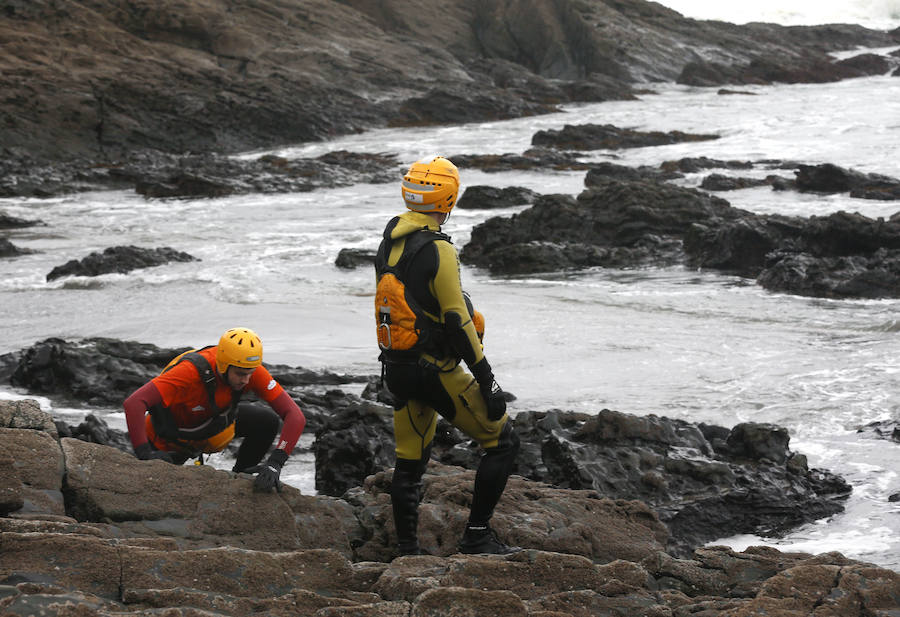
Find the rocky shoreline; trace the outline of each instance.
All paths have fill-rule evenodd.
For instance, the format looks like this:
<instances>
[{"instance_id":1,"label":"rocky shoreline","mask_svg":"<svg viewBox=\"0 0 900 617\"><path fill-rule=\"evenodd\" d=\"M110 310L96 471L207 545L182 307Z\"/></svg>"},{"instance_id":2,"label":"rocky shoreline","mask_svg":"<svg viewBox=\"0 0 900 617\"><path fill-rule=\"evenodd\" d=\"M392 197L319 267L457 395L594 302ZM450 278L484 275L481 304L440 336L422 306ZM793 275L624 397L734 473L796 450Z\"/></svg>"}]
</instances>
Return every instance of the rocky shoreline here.
<instances>
[{"instance_id":1,"label":"rocky shoreline","mask_svg":"<svg viewBox=\"0 0 900 617\"><path fill-rule=\"evenodd\" d=\"M812 555L753 546L742 552L704 544L738 532L777 537L798 525L840 512L851 486L828 470L810 469L782 427L750 422L727 428L599 409L592 413L522 411L514 423L524 448L493 523L504 539L526 549L512 556L462 556L454 550L468 511L477 449L446 423L440 424L421 506L421 542L431 555L395 558L389 490L393 461L389 405L374 376L338 374L273 364L269 368L305 411L316 464L316 497L287 486L278 494L253 494L249 477L207 467L135 460L126 436L91 414L77 427L56 421L32 400L0 401L0 616L151 617L283 616L432 617L471 615L547 617L729 617L818 615L889 617L900 607L900 573L832 553ZM488 121L554 112L563 104L653 97L653 83L674 81L735 96L743 85L826 82L869 75L900 75L898 53L834 59L829 52L900 45L900 29L888 33L847 25L800 27L696 21L644 0L492 0L438 4L395 0L292 0L120 2L116 0L9 0L0 11L0 198L47 197L89 190L133 190L150 200L283 192L396 181L402 163L391 153L331 152L315 158L231 156L379 128ZM900 200L899 180L804 161L715 161L695 157L644 169L583 162L584 150L714 139L716 135L642 133L612 126L574 125L538 134L526 152L486 154L446 153L462 168L583 170L586 188L579 196L542 195L520 188L469 187L458 207L527 206L513 217L491 219L474 229L461 259L499 276L600 266L709 268L746 277L773 291L839 298L900 297L900 213L886 220L842 213L808 218L757 215L733 207L717 194L745 186L851 195L860 199ZM109 411L182 350L111 339L48 340L0 357L0 384L90 410ZM124 271L192 257L165 247L112 247L47 272L48 278ZM0 259L24 253L3 232L43 223L0 214ZM898 440L895 422L859 427L876 438ZM671 182L701 170L711 170L698 191ZM342 268L369 264L370 254L342 251Z\"/></svg>"},{"instance_id":2,"label":"rocky shoreline","mask_svg":"<svg viewBox=\"0 0 900 617\"><path fill-rule=\"evenodd\" d=\"M167 0L147 10L107 0L92 2L90 10L73 0L8 3L0 17L0 31L10 51L0 69L0 197L44 197L88 190L128 189L151 199L213 197L238 194L309 191L317 188L396 181L402 163L392 153L366 154L338 151L314 158L232 157L234 153L316 140L379 127L433 125L502 119L558 111L561 104L652 97L652 84L663 81L718 88L721 94L739 93L722 86L781 83L815 83L899 72L900 55L865 53L837 60L829 52L900 45L900 29L886 32L845 25L797 27L698 21L644 0L530 0L527 12L542 19L524 19L512 4L499 0L460 5L440 15L441 35L413 15L435 11L399 0L296 3L289 0L187 4ZM833 216L821 221L756 216L715 207L706 221L688 217L662 230L632 207L620 223L645 230L623 238L583 238L560 222L543 234L510 233L514 245L497 252L483 245L481 234L507 228L504 222L488 221L462 253L467 261L501 275L598 266L627 267L680 264L748 276L772 291L836 298L879 298L900 296L900 261L896 254L895 218L885 222ZM670 161L653 170L583 163L578 156L584 151L714 139L718 136L638 131L611 126L571 125L536 133L527 152L486 154L447 153L461 168L585 170L587 191L576 200L547 195L519 218L518 223L575 210L590 219L608 196L647 193L650 200L706 198L678 196L664 184L695 166L713 169L700 188L714 193L751 186L824 193L845 192L862 199L900 200L900 180L822 164L775 161ZM735 163L742 169L793 170L795 178L775 172L763 178L734 176ZM14 257L26 251L0 236L0 257ZM343 255L341 268L367 262L366 255ZM824 242L804 240L824 228ZM638 182L654 182L660 187L638 188ZM60 62L45 62L48 48Z\"/></svg>"},{"instance_id":3,"label":"rocky shoreline","mask_svg":"<svg viewBox=\"0 0 900 617\"><path fill-rule=\"evenodd\" d=\"M743 552L701 544L727 533L779 534L800 523L838 512L851 487L825 470L809 469L802 454L789 451L787 431L776 426L747 423L727 428L605 410L592 415L560 411L520 413L514 424L524 444L516 472L493 520L500 534L526 550L510 557L456 555L455 542L465 522L477 449L445 423L439 427L421 506L420 540L431 556L395 558L389 491L392 468L391 412L374 376L336 375L277 365L270 368L306 412L315 442L317 496L307 496L288 486L279 494L253 494L250 477L200 466L139 461L131 455L126 436L92 416L76 428L55 421L30 400L0 402L0 614L13 616L42 614L95 616L130 615L246 615L250 611L274 615L357 616L475 614L551 616L613 614L626 616L759 615L786 616L824 606L839 615L889 615L900 599L900 574L833 553L816 556L753 546ZM117 406L131 389L157 372L175 350L113 339L49 340L0 358L0 381L40 395L92 407ZM360 398L336 386L369 383Z\"/></svg>"},{"instance_id":4,"label":"rocky shoreline","mask_svg":"<svg viewBox=\"0 0 900 617\"><path fill-rule=\"evenodd\" d=\"M689 19L660 5L642 0L529 0L526 9L502 0L460 4L449 10L397 0L375 3L359 0L298 3L289 0L211 1L202 3L159 2L150 7L99 0L87 7L74 0L13 0L0 12L0 31L7 51L0 65L0 142L1 176L24 175L20 188L5 182L1 191L8 195L44 194L77 189L80 182L117 181L115 170L140 165L148 175L163 157L180 157L188 168L198 165L191 157L273 148L381 127L453 124L511 118L557 111L562 103L626 100L651 93L653 82L678 82L705 87L831 81L896 71L897 57L869 54L835 61L828 52L900 45L900 30L885 32L849 25L789 27L760 23L741 25ZM254 190L264 192L269 182L258 183Z\"/></svg>"},{"instance_id":5,"label":"rocky shoreline","mask_svg":"<svg viewBox=\"0 0 900 617\"><path fill-rule=\"evenodd\" d=\"M713 193L766 184L773 189L830 194L844 192L861 199L900 200L900 179L848 170L832 164L807 165L788 161L720 161L703 158L685 158L652 167L633 168L609 163L581 164L574 152L539 147L520 155L454 157L460 167L477 167L487 171L522 167L584 170L586 190L577 196L541 195L521 187L469 186L460 198L460 207L470 209L531 205L512 217L490 219L474 228L470 240L461 250L461 261L502 276L554 272L595 267L629 268L682 266L711 269L750 278L771 291L830 298L900 298L900 213L884 220L843 212L809 218L756 214L736 208ZM335 152L313 159L286 160L273 157L241 163L221 157L196 157L202 171L161 167L145 178L137 168L114 175L118 183L127 175L140 192L170 197L217 196L255 190L249 179L281 174L278 183L266 185L272 190L303 187L349 185L359 180L362 167L374 183L394 180L398 162L393 157ZM109 247L102 253L95 253L54 268L47 280L70 275L89 276L194 259L168 247ZM623 147L636 147L648 139L694 139L706 136L650 134L589 125L581 127L567 126L554 137L589 148L614 138ZM342 269L371 264L371 253L344 250L335 262ZM696 190L675 184L685 173L713 170ZM43 223L2 215L0 229L18 229ZM763 179L734 177L734 171L761 169L780 171ZM1 256L14 257L24 252L9 241L0 245ZM258 175L260 166L279 171ZM782 175L790 169L795 177Z\"/></svg>"},{"instance_id":6,"label":"rocky shoreline","mask_svg":"<svg viewBox=\"0 0 900 617\"><path fill-rule=\"evenodd\" d=\"M770 537L841 511L851 488L843 479L823 469L809 469L804 455L790 451L787 430L770 424L744 423L731 428L684 422L650 414L641 417L605 409L590 414L559 411L518 413L514 426L522 445L514 474L564 489L593 490L610 499L638 499L653 509L670 534L664 548L675 556L685 557L700 545L725 536L750 533ZM307 416L307 431L314 434L315 484L318 494L339 497L366 483L368 477L389 470L394 464L392 415L389 392L377 388L377 377L318 373L276 364L269 370L288 390ZM161 350L152 345L106 339L89 339L71 342L50 338L20 352L0 356L0 381L33 393L87 404L119 406L125 397L160 371L168 359L184 350ZM474 470L481 455L463 434L441 419L432 455L436 462ZM127 436L114 432L92 416L79 427L56 426L59 433L131 452ZM340 385L367 384L360 397L340 389ZM441 547L423 542L425 548L439 553Z\"/></svg>"}]
</instances>

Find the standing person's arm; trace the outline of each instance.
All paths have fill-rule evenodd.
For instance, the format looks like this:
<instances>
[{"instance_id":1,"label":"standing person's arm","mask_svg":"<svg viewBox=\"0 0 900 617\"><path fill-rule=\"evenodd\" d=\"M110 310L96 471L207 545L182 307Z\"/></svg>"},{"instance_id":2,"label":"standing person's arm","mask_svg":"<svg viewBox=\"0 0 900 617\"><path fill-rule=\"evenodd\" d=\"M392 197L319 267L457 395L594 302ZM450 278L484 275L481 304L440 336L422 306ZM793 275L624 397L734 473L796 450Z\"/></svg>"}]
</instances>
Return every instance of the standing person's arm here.
<instances>
[{"instance_id":1,"label":"standing person's arm","mask_svg":"<svg viewBox=\"0 0 900 617\"><path fill-rule=\"evenodd\" d=\"M162 396L154 383L150 381L136 391L125 400L123 404L129 436L136 456L141 460L158 459L173 462L169 453L155 450L148 440L145 425L145 416L148 410L156 405L162 404Z\"/></svg>"},{"instance_id":2,"label":"standing person's arm","mask_svg":"<svg viewBox=\"0 0 900 617\"><path fill-rule=\"evenodd\" d=\"M433 282L433 290L441 308L442 317L447 335L457 353L463 358L476 380L487 405L488 418L493 421L501 420L506 410L506 402L500 389L495 380L491 367L486 358L473 321L466 305L461 286L458 257L455 249L449 242L437 240L434 244L437 249L439 263Z\"/></svg>"}]
</instances>

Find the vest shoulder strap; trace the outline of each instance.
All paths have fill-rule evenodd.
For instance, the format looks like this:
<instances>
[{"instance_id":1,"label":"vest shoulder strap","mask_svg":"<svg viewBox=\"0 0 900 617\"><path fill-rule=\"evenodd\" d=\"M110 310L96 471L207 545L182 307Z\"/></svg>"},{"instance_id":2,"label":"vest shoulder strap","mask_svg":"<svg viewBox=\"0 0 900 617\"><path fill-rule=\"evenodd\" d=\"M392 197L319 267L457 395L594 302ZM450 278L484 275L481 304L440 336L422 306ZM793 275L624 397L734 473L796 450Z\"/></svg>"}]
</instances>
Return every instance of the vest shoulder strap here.
<instances>
[{"instance_id":1,"label":"vest shoulder strap","mask_svg":"<svg viewBox=\"0 0 900 617\"><path fill-rule=\"evenodd\" d=\"M200 349L186 352L175 359L163 370L163 374L183 361L188 361L195 367L207 393L208 404L208 408L214 412L214 415L218 415L236 407L241 397L241 391L233 392L231 404L225 408L219 408L215 400L215 396L218 385L216 375L210 362L199 352L214 347L211 345Z\"/></svg>"},{"instance_id":2,"label":"vest shoulder strap","mask_svg":"<svg viewBox=\"0 0 900 617\"><path fill-rule=\"evenodd\" d=\"M389 266L387 262L394 241L386 237L379 248L375 262L376 272L380 275L386 272L393 272L403 281L410 263L417 254L426 246L437 240L444 240L450 243L450 237L444 233L423 229L406 236L403 253L395 266Z\"/></svg>"}]
</instances>

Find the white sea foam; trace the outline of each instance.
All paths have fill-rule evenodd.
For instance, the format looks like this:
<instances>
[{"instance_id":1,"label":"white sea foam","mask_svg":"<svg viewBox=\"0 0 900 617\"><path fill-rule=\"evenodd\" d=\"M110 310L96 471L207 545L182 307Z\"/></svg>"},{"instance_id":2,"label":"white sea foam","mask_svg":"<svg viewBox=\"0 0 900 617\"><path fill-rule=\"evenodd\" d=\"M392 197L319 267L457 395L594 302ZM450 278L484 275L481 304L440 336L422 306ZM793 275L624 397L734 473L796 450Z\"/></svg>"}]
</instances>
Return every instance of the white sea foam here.
<instances>
[{"instance_id":1,"label":"white sea foam","mask_svg":"<svg viewBox=\"0 0 900 617\"><path fill-rule=\"evenodd\" d=\"M661 0L662 4L692 18L718 20L741 24L755 21L775 23L786 25L813 25L835 23L856 23L870 28L888 30L900 26L900 0L757 0L751 3L743 2L710 2L706 0Z\"/></svg>"}]
</instances>

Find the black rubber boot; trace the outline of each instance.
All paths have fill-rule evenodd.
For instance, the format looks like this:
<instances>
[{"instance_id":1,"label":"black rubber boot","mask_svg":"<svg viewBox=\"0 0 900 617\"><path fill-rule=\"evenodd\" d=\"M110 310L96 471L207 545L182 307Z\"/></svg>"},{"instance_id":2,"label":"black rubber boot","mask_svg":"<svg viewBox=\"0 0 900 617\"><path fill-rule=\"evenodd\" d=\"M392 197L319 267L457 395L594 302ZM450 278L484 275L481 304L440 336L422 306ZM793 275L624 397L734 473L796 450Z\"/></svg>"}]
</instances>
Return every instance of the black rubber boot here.
<instances>
[{"instance_id":1,"label":"black rubber boot","mask_svg":"<svg viewBox=\"0 0 900 617\"><path fill-rule=\"evenodd\" d=\"M507 422L502 429L497 446L486 449L477 469L473 491L473 497L469 519L470 523L486 522L491 519L494 509L506 486L508 478L515 465L515 459L520 447L520 441L517 435L512 429L512 422Z\"/></svg>"},{"instance_id":2,"label":"black rubber boot","mask_svg":"<svg viewBox=\"0 0 900 617\"><path fill-rule=\"evenodd\" d=\"M418 521L418 509L422 485L421 479L422 475L420 461L397 460L394 471L391 488L391 494L393 514L398 541L398 548L400 555L417 555L422 553L418 543L417 533Z\"/></svg>"},{"instance_id":3,"label":"black rubber boot","mask_svg":"<svg viewBox=\"0 0 900 617\"><path fill-rule=\"evenodd\" d=\"M502 555L514 553L523 550L519 547L511 546L507 545L500 540L488 523L478 524L468 523L466 529L458 547L459 553L470 554L497 554Z\"/></svg>"}]
</instances>

